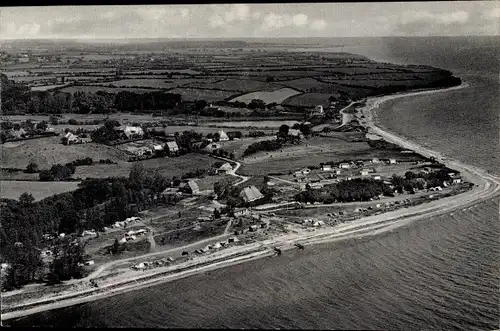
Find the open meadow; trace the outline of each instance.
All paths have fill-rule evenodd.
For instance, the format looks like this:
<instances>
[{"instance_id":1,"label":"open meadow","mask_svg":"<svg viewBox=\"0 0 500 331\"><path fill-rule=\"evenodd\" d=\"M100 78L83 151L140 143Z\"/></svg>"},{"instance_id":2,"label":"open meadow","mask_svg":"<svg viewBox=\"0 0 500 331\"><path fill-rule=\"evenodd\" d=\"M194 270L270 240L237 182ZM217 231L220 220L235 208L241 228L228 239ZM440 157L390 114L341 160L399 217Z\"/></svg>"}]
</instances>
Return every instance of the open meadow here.
<instances>
[{"instance_id":1,"label":"open meadow","mask_svg":"<svg viewBox=\"0 0 500 331\"><path fill-rule=\"evenodd\" d=\"M61 142L61 137L54 136L45 138L33 139L22 141L5 143L0 146L2 163L2 167L7 168L15 168L24 169L31 162L35 162L40 169L47 169L56 164L63 164L88 157L92 158L95 161L107 159L114 161L124 161L129 158L125 153L115 148L99 144L93 143L69 145L64 146Z\"/></svg>"},{"instance_id":2,"label":"open meadow","mask_svg":"<svg viewBox=\"0 0 500 331\"><path fill-rule=\"evenodd\" d=\"M130 171L134 164L140 164L150 171L157 171L168 178L172 178L174 176L180 176L188 172L194 171L198 169L205 169L210 167L217 160L206 155L192 153L175 157L155 158L141 161L131 162L120 162L117 164L99 164L87 166L80 166L76 168L76 171L73 177L82 179L87 178L104 178L114 176L119 176L128 177Z\"/></svg>"},{"instance_id":3,"label":"open meadow","mask_svg":"<svg viewBox=\"0 0 500 331\"><path fill-rule=\"evenodd\" d=\"M271 91L259 91L246 94L237 97L231 100L231 102L239 101L240 102L250 103L254 99L259 99L265 102L266 104L271 103L277 103L279 104L286 99L294 95L302 93L290 88L282 88L277 90Z\"/></svg>"},{"instance_id":4,"label":"open meadow","mask_svg":"<svg viewBox=\"0 0 500 331\"><path fill-rule=\"evenodd\" d=\"M20 195L26 192L32 194L35 200L40 200L53 195L76 190L78 187L79 182L75 181L71 182L48 182L26 181L0 181L0 198L19 199Z\"/></svg>"}]
</instances>

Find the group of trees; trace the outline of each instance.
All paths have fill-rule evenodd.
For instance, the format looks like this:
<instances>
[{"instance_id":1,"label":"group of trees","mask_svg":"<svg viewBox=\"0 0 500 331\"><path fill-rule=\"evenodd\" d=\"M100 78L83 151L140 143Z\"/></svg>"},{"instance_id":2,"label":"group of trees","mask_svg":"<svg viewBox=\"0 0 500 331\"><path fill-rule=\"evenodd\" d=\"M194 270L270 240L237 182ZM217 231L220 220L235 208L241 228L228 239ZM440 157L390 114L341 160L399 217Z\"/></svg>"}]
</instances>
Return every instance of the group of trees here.
<instances>
[{"instance_id":1,"label":"group of trees","mask_svg":"<svg viewBox=\"0 0 500 331\"><path fill-rule=\"evenodd\" d=\"M15 137L20 137L18 136L14 136L14 131L18 131L22 129L26 132L20 135L21 138L37 136L44 135L53 135L53 132L47 132L48 127L48 123L45 121L41 121L36 124L29 119L25 121L20 123L13 123L9 121L0 122L1 136L0 138L2 142L4 142Z\"/></svg>"},{"instance_id":2,"label":"group of trees","mask_svg":"<svg viewBox=\"0 0 500 331\"><path fill-rule=\"evenodd\" d=\"M404 177L393 175L391 181L397 191L401 192L405 191L409 192L413 192L418 189L423 189L426 187L433 187L442 186L445 181L451 180L446 169L441 169L434 172L424 173L426 172L415 173L410 171L406 172Z\"/></svg>"},{"instance_id":3,"label":"group of trees","mask_svg":"<svg viewBox=\"0 0 500 331\"><path fill-rule=\"evenodd\" d=\"M61 181L68 180L75 173L76 169L75 165L72 163L68 163L64 165L58 164L54 165L48 170L41 170L39 173L39 177L40 181Z\"/></svg>"},{"instance_id":4,"label":"group of trees","mask_svg":"<svg viewBox=\"0 0 500 331\"><path fill-rule=\"evenodd\" d=\"M275 151L280 149L283 147L282 143L277 140L266 140L262 141L253 143L247 147L243 154L244 157L256 153L260 151Z\"/></svg>"},{"instance_id":5,"label":"group of trees","mask_svg":"<svg viewBox=\"0 0 500 331\"><path fill-rule=\"evenodd\" d=\"M39 265L40 248L47 245L43 238L43 234L56 234L60 233L75 234L87 229L95 229L102 231L103 227L137 214L137 212L158 203L158 198L163 190L170 185L170 181L156 172L147 171L141 164L135 164L128 177L116 177L101 179L87 179L82 182L77 190L52 196L36 202L30 194L23 194L19 201L4 199L0 207L0 247L2 263L8 263L11 267L6 279L11 279L7 285L17 287L32 281L40 270ZM75 264L81 260L82 251L75 248L69 243L64 241L56 256L55 263L51 268L59 280L69 277L77 277L81 274ZM56 261L66 261L62 263Z\"/></svg>"},{"instance_id":6,"label":"group of trees","mask_svg":"<svg viewBox=\"0 0 500 331\"><path fill-rule=\"evenodd\" d=\"M308 202L312 203L316 202L325 203L344 202L363 201L367 201L380 195L392 195L392 190L388 185L381 181L370 179L357 178L349 181L342 181L338 183L324 186L324 187L317 189L313 189L309 188L305 191L301 192L295 196L295 200L302 202Z\"/></svg>"}]
</instances>

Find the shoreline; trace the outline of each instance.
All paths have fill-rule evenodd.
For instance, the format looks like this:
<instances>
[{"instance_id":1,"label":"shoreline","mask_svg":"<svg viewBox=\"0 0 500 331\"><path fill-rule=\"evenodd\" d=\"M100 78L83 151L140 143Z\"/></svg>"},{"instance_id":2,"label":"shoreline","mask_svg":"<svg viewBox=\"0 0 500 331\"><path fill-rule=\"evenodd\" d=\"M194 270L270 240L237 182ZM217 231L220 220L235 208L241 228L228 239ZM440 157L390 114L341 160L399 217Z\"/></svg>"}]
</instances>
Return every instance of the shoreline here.
<instances>
[{"instance_id":1,"label":"shoreline","mask_svg":"<svg viewBox=\"0 0 500 331\"><path fill-rule=\"evenodd\" d=\"M476 204L496 196L500 187L499 178L490 174L483 170L445 157L439 153L426 148L408 140L386 131L377 126L375 112L381 104L389 100L417 95L443 92L468 87L467 82L450 88L417 91L370 98L366 99L366 105L355 115L361 123L371 131L388 141L409 149L428 157L433 156L440 162L449 167L460 171L466 180L475 184L473 189L464 193L407 208L402 208L378 215L364 217L348 223L329 228L321 229L312 232L302 231L295 234L289 234L243 246L239 249L235 249L235 254L226 256L226 260L219 262L213 261L221 258L206 256L207 262L192 260L193 268L185 272L162 276L151 273L140 278L153 277L152 279L146 280L135 278L126 280L126 282L141 282L139 283L122 285L115 289L103 290L107 292L81 297L74 297L80 295L85 295L85 292L75 293L73 298L55 297L19 305L27 307L40 301L40 306L21 310L15 310L1 315L2 320L17 318L40 312L69 306L100 299L117 294L176 280L196 274L268 256L273 253L272 246L278 247L283 250L293 249L296 242L309 245L317 244L373 235L388 231L422 218L427 218L436 214L442 214L458 208L463 208L470 204ZM245 252L253 247L261 249L258 251ZM203 266L196 265L211 263ZM363 120L360 115L366 116ZM155 274L165 273L160 271ZM245 255L233 257L239 254Z\"/></svg>"}]
</instances>

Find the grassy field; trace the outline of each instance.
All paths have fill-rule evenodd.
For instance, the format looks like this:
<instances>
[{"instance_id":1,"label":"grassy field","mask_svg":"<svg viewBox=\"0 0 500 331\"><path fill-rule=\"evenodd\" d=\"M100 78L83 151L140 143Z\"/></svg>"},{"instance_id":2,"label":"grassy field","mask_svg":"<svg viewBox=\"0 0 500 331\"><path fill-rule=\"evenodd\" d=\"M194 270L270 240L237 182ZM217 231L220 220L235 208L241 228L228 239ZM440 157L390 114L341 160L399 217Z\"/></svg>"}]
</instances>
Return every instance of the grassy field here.
<instances>
[{"instance_id":1,"label":"grassy field","mask_svg":"<svg viewBox=\"0 0 500 331\"><path fill-rule=\"evenodd\" d=\"M108 159L115 161L123 161L128 159L128 156L123 152L115 148L93 143L66 146L61 144L61 137L49 137L16 142L6 143L0 146L1 154L2 166L9 168L19 168L24 169L32 161L38 164L40 169L48 169L53 165L58 163L63 164L79 159L90 157L95 160Z\"/></svg>"},{"instance_id":2,"label":"grassy field","mask_svg":"<svg viewBox=\"0 0 500 331\"><path fill-rule=\"evenodd\" d=\"M46 91L55 88L66 86L66 84L61 84L57 85L49 85L37 86L31 87L31 90L34 91Z\"/></svg>"},{"instance_id":3,"label":"grassy field","mask_svg":"<svg viewBox=\"0 0 500 331\"><path fill-rule=\"evenodd\" d=\"M26 192L32 194L35 199L39 200L55 194L63 193L77 189L79 182L45 182L23 181L0 181L0 196L3 198L18 199L20 195Z\"/></svg>"},{"instance_id":4,"label":"grassy field","mask_svg":"<svg viewBox=\"0 0 500 331\"><path fill-rule=\"evenodd\" d=\"M318 137L306 140L300 145L287 146L281 150L273 152L260 152L242 159L242 173L252 175L265 175L269 173L286 173L289 171L299 170L304 167L318 165L322 163L335 161L369 159L375 157L380 158L401 157L401 153L392 151L372 149L366 142L348 142L340 139Z\"/></svg>"},{"instance_id":5,"label":"grassy field","mask_svg":"<svg viewBox=\"0 0 500 331\"><path fill-rule=\"evenodd\" d=\"M164 89L168 89L175 88L179 86L194 84L199 84L204 85L211 88L211 83L215 81L214 79L191 79L187 78L185 79L175 79L169 78L169 79L153 76L135 76L138 78L131 78L108 82L99 83L94 85L105 86L112 85L116 87L138 87Z\"/></svg>"},{"instance_id":6,"label":"grassy field","mask_svg":"<svg viewBox=\"0 0 500 331\"><path fill-rule=\"evenodd\" d=\"M118 93L123 91L127 91L137 93L149 93L155 91L159 91L159 89L155 89L133 88L111 88L103 86L69 86L71 87L66 87L60 90L61 92L70 93L72 94L78 91L82 92L91 93L96 93L99 91L104 91L108 93Z\"/></svg>"},{"instance_id":7,"label":"grassy field","mask_svg":"<svg viewBox=\"0 0 500 331\"><path fill-rule=\"evenodd\" d=\"M292 106L296 106L313 107L319 105L326 107L330 104L329 99L332 94L316 93L305 93L299 95L293 96L283 101L282 105Z\"/></svg>"},{"instance_id":8,"label":"grassy field","mask_svg":"<svg viewBox=\"0 0 500 331\"><path fill-rule=\"evenodd\" d=\"M189 88L176 88L168 91L168 92L171 93L181 94L184 101L206 100L207 102L223 100L229 98L234 94L233 92L214 90L203 89Z\"/></svg>"},{"instance_id":9,"label":"grassy field","mask_svg":"<svg viewBox=\"0 0 500 331\"><path fill-rule=\"evenodd\" d=\"M211 88L237 92L248 92L260 90L272 91L283 87L276 84L259 81L255 80L245 79L235 79L231 78L227 79L213 83L206 82L198 83L193 83L186 85L191 87L206 88Z\"/></svg>"},{"instance_id":10,"label":"grassy field","mask_svg":"<svg viewBox=\"0 0 500 331\"><path fill-rule=\"evenodd\" d=\"M254 92L242 95L235 98L231 100L232 102L236 101L249 103L252 99L259 99L265 102L266 104L275 102L279 104L286 99L292 96L301 93L291 88L283 88L270 92L266 91L262 91Z\"/></svg>"},{"instance_id":11,"label":"grassy field","mask_svg":"<svg viewBox=\"0 0 500 331\"><path fill-rule=\"evenodd\" d=\"M177 157L161 158L157 158L134 162L121 162L117 164L105 165L107 164L100 164L88 166L81 166L76 168L76 173L72 176L75 178L103 178L113 176L122 176L127 177L133 165L137 163L152 171L158 170L160 174L170 178L174 176L180 176L188 172L203 168L208 168L217 160L205 155L192 153Z\"/></svg>"}]
</instances>

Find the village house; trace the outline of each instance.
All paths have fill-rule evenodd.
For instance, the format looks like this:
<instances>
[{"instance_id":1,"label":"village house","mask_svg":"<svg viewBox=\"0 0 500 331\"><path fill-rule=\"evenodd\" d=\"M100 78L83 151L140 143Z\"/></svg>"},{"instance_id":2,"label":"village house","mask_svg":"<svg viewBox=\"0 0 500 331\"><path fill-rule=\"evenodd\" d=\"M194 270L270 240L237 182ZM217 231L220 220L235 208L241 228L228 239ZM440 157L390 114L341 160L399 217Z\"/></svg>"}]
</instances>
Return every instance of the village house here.
<instances>
[{"instance_id":1,"label":"village house","mask_svg":"<svg viewBox=\"0 0 500 331\"><path fill-rule=\"evenodd\" d=\"M289 129L288 134L289 137L293 137L298 139L302 139L303 138L303 134L299 131L301 130L295 129Z\"/></svg>"},{"instance_id":2,"label":"village house","mask_svg":"<svg viewBox=\"0 0 500 331\"><path fill-rule=\"evenodd\" d=\"M246 216L250 214L250 210L247 208L240 208L242 209L237 209L234 211L234 215L235 217L239 217Z\"/></svg>"},{"instance_id":3,"label":"village house","mask_svg":"<svg viewBox=\"0 0 500 331\"><path fill-rule=\"evenodd\" d=\"M179 151L179 149L178 145L176 141L168 141L165 146L167 151L170 155L172 155Z\"/></svg>"},{"instance_id":4,"label":"village house","mask_svg":"<svg viewBox=\"0 0 500 331\"><path fill-rule=\"evenodd\" d=\"M263 198L264 197L262 193L254 186L253 185L243 189L240 193L240 197L242 197L243 198L245 202L252 202Z\"/></svg>"},{"instance_id":5,"label":"village house","mask_svg":"<svg viewBox=\"0 0 500 331\"><path fill-rule=\"evenodd\" d=\"M397 163L396 159L392 158L390 159L389 160L389 164L397 164Z\"/></svg>"},{"instance_id":6,"label":"village house","mask_svg":"<svg viewBox=\"0 0 500 331\"><path fill-rule=\"evenodd\" d=\"M23 138L26 134L27 133L24 128L20 128L17 130L11 130L10 133L14 138Z\"/></svg>"},{"instance_id":7,"label":"village house","mask_svg":"<svg viewBox=\"0 0 500 331\"><path fill-rule=\"evenodd\" d=\"M230 164L226 162L222 166L217 169L217 173L222 174L226 174L232 170L232 168Z\"/></svg>"},{"instance_id":8,"label":"village house","mask_svg":"<svg viewBox=\"0 0 500 331\"><path fill-rule=\"evenodd\" d=\"M227 135L222 129L217 132L219 136L219 141L228 141L229 139L228 135Z\"/></svg>"},{"instance_id":9,"label":"village house","mask_svg":"<svg viewBox=\"0 0 500 331\"><path fill-rule=\"evenodd\" d=\"M363 176L367 176L369 174L369 170L365 169L363 169L360 171L360 175Z\"/></svg>"},{"instance_id":10,"label":"village house","mask_svg":"<svg viewBox=\"0 0 500 331\"><path fill-rule=\"evenodd\" d=\"M220 144L216 143L212 143L208 145L204 148L207 151L211 152L215 150L221 149L222 146Z\"/></svg>"},{"instance_id":11,"label":"village house","mask_svg":"<svg viewBox=\"0 0 500 331\"><path fill-rule=\"evenodd\" d=\"M379 175L374 175L372 178L375 180L381 180L381 176Z\"/></svg>"},{"instance_id":12,"label":"village house","mask_svg":"<svg viewBox=\"0 0 500 331\"><path fill-rule=\"evenodd\" d=\"M200 191L198 184L193 180L190 180L186 182L180 184L179 189L184 192L188 194L198 194Z\"/></svg>"},{"instance_id":13,"label":"village house","mask_svg":"<svg viewBox=\"0 0 500 331\"><path fill-rule=\"evenodd\" d=\"M322 171L332 171L332 166L329 164L326 164L322 165Z\"/></svg>"},{"instance_id":14,"label":"village house","mask_svg":"<svg viewBox=\"0 0 500 331\"><path fill-rule=\"evenodd\" d=\"M339 168L343 169L347 169L350 168L350 164L348 163L340 163Z\"/></svg>"},{"instance_id":15,"label":"village house","mask_svg":"<svg viewBox=\"0 0 500 331\"><path fill-rule=\"evenodd\" d=\"M127 139L141 138L144 134L143 130L141 127L137 127L125 125L126 126L120 126L115 128L115 130L123 134L126 138Z\"/></svg>"},{"instance_id":16,"label":"village house","mask_svg":"<svg viewBox=\"0 0 500 331\"><path fill-rule=\"evenodd\" d=\"M158 153L162 151L163 149L163 147L161 145L157 144L153 144L152 147L152 149L154 153Z\"/></svg>"},{"instance_id":17,"label":"village house","mask_svg":"<svg viewBox=\"0 0 500 331\"><path fill-rule=\"evenodd\" d=\"M67 132L64 137L65 139L65 144L68 145L78 143L79 138L71 132Z\"/></svg>"},{"instance_id":18,"label":"village house","mask_svg":"<svg viewBox=\"0 0 500 331\"><path fill-rule=\"evenodd\" d=\"M378 158L374 158L370 161L375 164L381 163L380 162L380 160Z\"/></svg>"}]
</instances>

